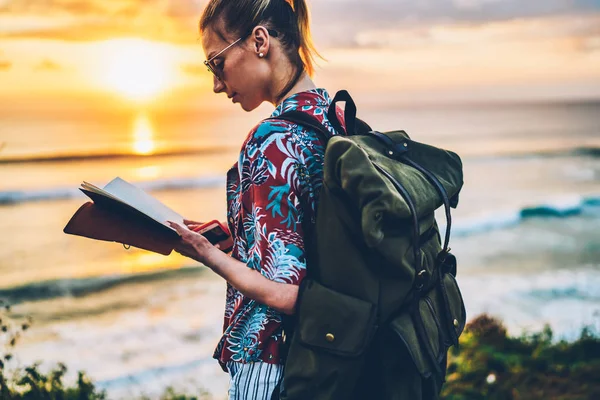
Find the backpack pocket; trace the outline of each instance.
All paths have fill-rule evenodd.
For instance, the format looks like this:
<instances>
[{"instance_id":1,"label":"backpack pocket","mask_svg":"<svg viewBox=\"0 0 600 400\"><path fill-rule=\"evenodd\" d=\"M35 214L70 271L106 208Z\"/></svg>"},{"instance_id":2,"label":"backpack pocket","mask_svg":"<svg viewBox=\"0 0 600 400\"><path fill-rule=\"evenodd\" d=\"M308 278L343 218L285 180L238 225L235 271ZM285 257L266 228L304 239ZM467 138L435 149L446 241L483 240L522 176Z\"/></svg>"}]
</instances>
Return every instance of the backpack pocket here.
<instances>
[{"instance_id":1,"label":"backpack pocket","mask_svg":"<svg viewBox=\"0 0 600 400\"><path fill-rule=\"evenodd\" d=\"M360 355L366 349L376 329L376 306L366 301L331 290L312 280L305 279L304 285L299 303L297 332L299 341L305 345L322 350L333 354L351 357Z\"/></svg>"},{"instance_id":2,"label":"backpack pocket","mask_svg":"<svg viewBox=\"0 0 600 400\"><path fill-rule=\"evenodd\" d=\"M418 305L413 312L406 311L395 317L390 323L391 328L398 336L405 346L419 372L424 378L428 378L437 368L433 365L431 359L433 355L437 362L441 362L445 352L445 342L442 335L441 324L431 299L427 297L419 299ZM423 331L419 331L417 318L421 318ZM431 356L427 353L431 351Z\"/></svg>"},{"instance_id":3,"label":"backpack pocket","mask_svg":"<svg viewBox=\"0 0 600 400\"><path fill-rule=\"evenodd\" d=\"M444 273L441 278L439 287L445 312L443 318L446 325L446 329L448 345L453 345L458 346L458 339L464 329L466 322L466 311L464 301L454 275L450 273Z\"/></svg>"},{"instance_id":4,"label":"backpack pocket","mask_svg":"<svg viewBox=\"0 0 600 400\"><path fill-rule=\"evenodd\" d=\"M431 290L420 297L415 306L392 319L389 325L403 343L408 351L418 371L424 378L428 378L432 373L437 372L443 374L445 370L446 353L449 347L458 344L458 339L464 328L466 321L466 314L462 296L453 275L449 273L445 273Z\"/></svg>"}]
</instances>

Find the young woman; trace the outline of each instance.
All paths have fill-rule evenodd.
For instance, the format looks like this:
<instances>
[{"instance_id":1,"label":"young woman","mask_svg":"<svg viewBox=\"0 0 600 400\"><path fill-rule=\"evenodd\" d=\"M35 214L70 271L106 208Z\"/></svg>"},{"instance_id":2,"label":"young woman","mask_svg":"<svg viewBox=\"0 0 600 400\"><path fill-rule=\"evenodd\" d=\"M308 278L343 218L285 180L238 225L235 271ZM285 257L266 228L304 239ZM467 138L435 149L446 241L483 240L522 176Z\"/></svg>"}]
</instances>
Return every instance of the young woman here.
<instances>
[{"instance_id":1,"label":"young woman","mask_svg":"<svg viewBox=\"0 0 600 400\"><path fill-rule=\"evenodd\" d=\"M186 226L170 223L180 233L182 240L176 251L206 265L228 282L223 335L214 353L222 368L230 374L229 399L270 399L275 387L280 383L283 371L282 320L284 314L294 314L299 285L305 275L306 261L304 233L314 223L322 177L323 160L325 144L314 130L280 120L264 120L252 129L243 143L238 161L227 173L227 218L235 245L231 255L225 254L191 229L197 222L185 220ZM271 118L292 110L301 111L312 115L328 127L332 135L336 133L326 118L331 99L326 90L316 87L311 79L317 54L311 41L307 4L302 0L210 0L201 18L199 27L207 60L205 64L214 76L214 93L224 93L245 111L252 111L266 101L276 106Z\"/></svg>"}]
</instances>

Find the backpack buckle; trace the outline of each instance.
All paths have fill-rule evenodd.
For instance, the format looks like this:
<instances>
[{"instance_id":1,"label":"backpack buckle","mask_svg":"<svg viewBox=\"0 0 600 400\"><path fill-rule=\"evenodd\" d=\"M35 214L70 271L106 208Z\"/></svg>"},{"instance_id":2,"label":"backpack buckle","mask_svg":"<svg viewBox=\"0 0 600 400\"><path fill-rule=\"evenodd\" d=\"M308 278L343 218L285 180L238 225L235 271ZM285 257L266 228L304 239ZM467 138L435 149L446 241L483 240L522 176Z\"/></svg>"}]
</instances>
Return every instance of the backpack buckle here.
<instances>
[{"instance_id":1,"label":"backpack buckle","mask_svg":"<svg viewBox=\"0 0 600 400\"><path fill-rule=\"evenodd\" d=\"M415 276L414 288L418 291L422 290L426 283L428 282L429 278L429 274L427 270L426 269L422 269L422 270L418 272L416 278Z\"/></svg>"},{"instance_id":2,"label":"backpack buckle","mask_svg":"<svg viewBox=\"0 0 600 400\"><path fill-rule=\"evenodd\" d=\"M438 253L437 258L438 262L440 263L444 263L449 254L450 254L451 248L448 247L446 250L443 250Z\"/></svg>"},{"instance_id":3,"label":"backpack buckle","mask_svg":"<svg viewBox=\"0 0 600 400\"><path fill-rule=\"evenodd\" d=\"M386 155L392 158L400 157L408 151L408 141L404 141L400 143L394 142L391 138L384 134L380 132L372 130L366 133L379 141L384 147Z\"/></svg>"}]
</instances>

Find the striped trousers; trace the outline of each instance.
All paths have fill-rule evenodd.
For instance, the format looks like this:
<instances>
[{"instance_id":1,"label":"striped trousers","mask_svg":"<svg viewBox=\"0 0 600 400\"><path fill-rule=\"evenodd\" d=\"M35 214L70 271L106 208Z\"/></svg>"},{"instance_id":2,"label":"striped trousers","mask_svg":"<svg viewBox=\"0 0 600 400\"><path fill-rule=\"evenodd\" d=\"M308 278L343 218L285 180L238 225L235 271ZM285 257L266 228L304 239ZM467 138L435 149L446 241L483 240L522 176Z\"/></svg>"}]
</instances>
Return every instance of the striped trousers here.
<instances>
[{"instance_id":1,"label":"striped trousers","mask_svg":"<svg viewBox=\"0 0 600 400\"><path fill-rule=\"evenodd\" d=\"M230 361L226 364L230 375L229 400L270 400L275 388L282 378L283 372L283 365L258 362L244 364Z\"/></svg>"}]
</instances>

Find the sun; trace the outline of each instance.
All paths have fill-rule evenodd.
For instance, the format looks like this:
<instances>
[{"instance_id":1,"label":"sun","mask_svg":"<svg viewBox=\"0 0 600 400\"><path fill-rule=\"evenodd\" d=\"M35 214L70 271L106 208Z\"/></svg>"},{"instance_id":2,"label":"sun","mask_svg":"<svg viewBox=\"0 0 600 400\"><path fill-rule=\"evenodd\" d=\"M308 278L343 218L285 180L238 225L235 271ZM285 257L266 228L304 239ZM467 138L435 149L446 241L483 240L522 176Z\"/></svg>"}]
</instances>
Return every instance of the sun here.
<instances>
[{"instance_id":1,"label":"sun","mask_svg":"<svg viewBox=\"0 0 600 400\"><path fill-rule=\"evenodd\" d=\"M105 68L102 71L104 83L112 90L133 101L144 102L152 99L166 90L172 85L174 73L167 51L160 44L140 39L116 39L105 42L106 58L103 62Z\"/></svg>"}]
</instances>

